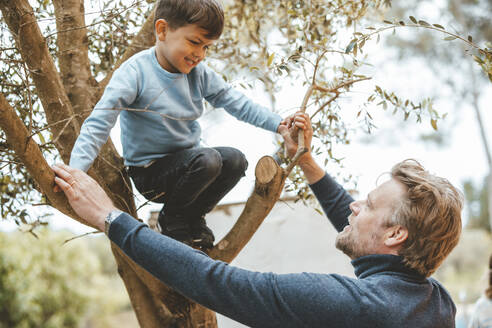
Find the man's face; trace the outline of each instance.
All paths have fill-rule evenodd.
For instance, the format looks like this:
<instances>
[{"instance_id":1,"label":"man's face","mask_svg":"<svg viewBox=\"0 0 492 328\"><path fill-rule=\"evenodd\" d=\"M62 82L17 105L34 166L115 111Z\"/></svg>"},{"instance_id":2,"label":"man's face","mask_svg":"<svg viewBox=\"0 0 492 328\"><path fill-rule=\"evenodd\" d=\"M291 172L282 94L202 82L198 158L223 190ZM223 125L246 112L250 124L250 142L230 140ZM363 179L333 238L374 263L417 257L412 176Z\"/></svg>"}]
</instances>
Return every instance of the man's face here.
<instances>
[{"instance_id":1,"label":"man's face","mask_svg":"<svg viewBox=\"0 0 492 328\"><path fill-rule=\"evenodd\" d=\"M384 243L385 233L388 227L385 223L385 219L391 217L398 204L402 199L406 193L406 189L404 185L396 180L392 179L379 186L368 194L367 199L356 201L350 204L352 214L348 217L349 223L338 235L336 239L336 247L342 251L352 259L371 254L383 254L387 253Z\"/></svg>"},{"instance_id":2,"label":"man's face","mask_svg":"<svg viewBox=\"0 0 492 328\"><path fill-rule=\"evenodd\" d=\"M214 43L215 39L209 39L205 36L209 33L198 25L192 24L186 25L173 30L169 26L163 19L156 22L156 32L157 36L156 53L159 64L167 71L173 73L181 73L188 74L199 62L205 58L207 49Z\"/></svg>"}]
</instances>

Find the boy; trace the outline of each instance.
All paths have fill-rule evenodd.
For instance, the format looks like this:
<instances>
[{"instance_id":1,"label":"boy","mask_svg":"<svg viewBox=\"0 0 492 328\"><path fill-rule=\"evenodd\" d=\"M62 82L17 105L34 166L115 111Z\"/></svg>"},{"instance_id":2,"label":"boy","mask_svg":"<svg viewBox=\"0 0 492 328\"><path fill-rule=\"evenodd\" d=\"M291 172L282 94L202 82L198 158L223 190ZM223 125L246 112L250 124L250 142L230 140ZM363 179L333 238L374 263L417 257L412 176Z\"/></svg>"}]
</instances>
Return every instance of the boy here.
<instances>
[{"instance_id":1,"label":"boy","mask_svg":"<svg viewBox=\"0 0 492 328\"><path fill-rule=\"evenodd\" d=\"M247 161L239 150L229 147L201 148L199 144L201 129L196 119L203 113L203 98L216 107L222 107L232 115L241 120L276 133L282 118L267 109L256 104L224 82L222 78L202 63L208 48L222 33L224 21L223 8L214 0L160 0L156 7L155 20L156 45L131 57L116 70L101 99L83 125L79 136L71 153L70 166L87 171L98 154L121 112L121 137L123 148L123 155L129 174L140 193L149 200L165 204L157 217L162 233L192 246L207 249L213 247L214 235L205 223L204 217L237 183L247 169Z\"/></svg>"}]
</instances>

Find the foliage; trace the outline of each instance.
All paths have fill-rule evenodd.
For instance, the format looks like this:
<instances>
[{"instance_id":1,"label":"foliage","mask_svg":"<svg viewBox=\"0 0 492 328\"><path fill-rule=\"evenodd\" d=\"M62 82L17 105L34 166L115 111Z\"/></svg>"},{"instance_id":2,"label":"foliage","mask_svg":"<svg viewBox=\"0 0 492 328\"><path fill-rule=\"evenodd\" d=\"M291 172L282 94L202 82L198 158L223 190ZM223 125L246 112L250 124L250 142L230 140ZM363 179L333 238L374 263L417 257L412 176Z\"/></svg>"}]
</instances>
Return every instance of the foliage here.
<instances>
[{"instance_id":1,"label":"foliage","mask_svg":"<svg viewBox=\"0 0 492 328\"><path fill-rule=\"evenodd\" d=\"M108 244L101 239L94 238L72 241L67 244L63 244L70 234L62 232L52 232L46 229L38 231L39 239L28 236L20 232L0 233L0 302L2 306L0 310L0 327L79 327L86 317L98 316L103 320L106 312L113 312L125 304L125 296L120 281L115 277L114 260L110 260L113 266L111 275L101 273L102 267L109 257L103 259L94 254L90 249L102 249L106 249L105 253L109 253ZM120 283L118 287L114 285L114 281Z\"/></svg>"}]
</instances>

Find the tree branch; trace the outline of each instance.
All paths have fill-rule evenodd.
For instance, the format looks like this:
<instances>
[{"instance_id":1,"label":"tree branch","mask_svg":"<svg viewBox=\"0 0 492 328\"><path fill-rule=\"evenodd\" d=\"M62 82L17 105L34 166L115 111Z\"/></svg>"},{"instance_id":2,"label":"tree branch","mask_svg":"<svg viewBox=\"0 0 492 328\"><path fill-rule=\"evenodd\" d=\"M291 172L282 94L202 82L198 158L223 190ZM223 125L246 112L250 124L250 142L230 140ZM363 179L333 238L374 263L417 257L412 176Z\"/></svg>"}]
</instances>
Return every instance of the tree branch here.
<instances>
[{"instance_id":1,"label":"tree branch","mask_svg":"<svg viewBox=\"0 0 492 328\"><path fill-rule=\"evenodd\" d=\"M47 197L52 205L63 213L86 225L88 224L74 213L63 193L56 193L53 191L54 183L54 173L44 158L36 142L30 137L27 129L22 121L16 114L13 108L9 105L4 96L0 93L0 126L5 133L9 144L17 156L25 166L27 170L37 183L42 191Z\"/></svg>"},{"instance_id":2,"label":"tree branch","mask_svg":"<svg viewBox=\"0 0 492 328\"><path fill-rule=\"evenodd\" d=\"M0 6L3 16L8 26L16 41L17 46L30 71L49 124L53 123L71 116L74 114L49 51L35 18L32 9L27 0L20 0L14 1L1 1ZM60 130L59 125L54 125L52 131L57 140L55 145L64 161L67 162L70 156L70 151L74 143L80 127L76 121L72 121L67 129Z\"/></svg>"},{"instance_id":3,"label":"tree branch","mask_svg":"<svg viewBox=\"0 0 492 328\"><path fill-rule=\"evenodd\" d=\"M74 112L81 115L76 116L81 126L86 117L84 109L93 107L95 102L93 89L96 83L91 72L88 54L88 45L87 30L85 26L84 4L84 0L54 0L53 3L55 8L56 24L58 33L57 37L58 55L61 75L64 87L72 106Z\"/></svg>"},{"instance_id":4,"label":"tree branch","mask_svg":"<svg viewBox=\"0 0 492 328\"><path fill-rule=\"evenodd\" d=\"M236 223L225 237L219 242L215 246L209 253L210 257L226 262L231 262L249 241L273 207L280 196L285 182L286 176L284 172L272 157L268 156L264 156L259 161L255 169L256 181L255 186L251 196L249 197L241 214Z\"/></svg>"}]
</instances>

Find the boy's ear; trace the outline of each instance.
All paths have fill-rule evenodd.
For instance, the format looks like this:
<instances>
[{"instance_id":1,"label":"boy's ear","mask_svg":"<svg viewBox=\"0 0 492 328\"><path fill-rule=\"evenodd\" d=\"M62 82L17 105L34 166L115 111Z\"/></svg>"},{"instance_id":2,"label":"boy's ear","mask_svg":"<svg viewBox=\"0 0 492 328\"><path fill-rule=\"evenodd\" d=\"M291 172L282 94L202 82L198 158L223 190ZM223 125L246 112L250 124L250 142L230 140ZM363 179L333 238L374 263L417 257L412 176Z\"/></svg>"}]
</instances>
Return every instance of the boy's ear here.
<instances>
[{"instance_id":1,"label":"boy's ear","mask_svg":"<svg viewBox=\"0 0 492 328\"><path fill-rule=\"evenodd\" d=\"M155 31L157 40L161 41L165 41L166 35L169 27L167 21L164 19L158 19L155 23Z\"/></svg>"},{"instance_id":2,"label":"boy's ear","mask_svg":"<svg viewBox=\"0 0 492 328\"><path fill-rule=\"evenodd\" d=\"M391 227L386 230L384 238L384 242L385 246L392 248L393 247L398 247L400 246L407 240L408 236L408 230L400 225L396 225Z\"/></svg>"}]
</instances>

